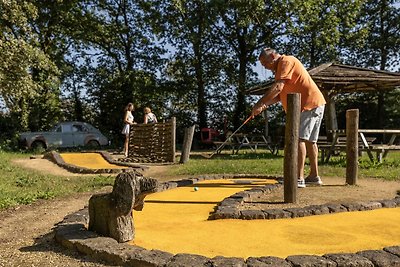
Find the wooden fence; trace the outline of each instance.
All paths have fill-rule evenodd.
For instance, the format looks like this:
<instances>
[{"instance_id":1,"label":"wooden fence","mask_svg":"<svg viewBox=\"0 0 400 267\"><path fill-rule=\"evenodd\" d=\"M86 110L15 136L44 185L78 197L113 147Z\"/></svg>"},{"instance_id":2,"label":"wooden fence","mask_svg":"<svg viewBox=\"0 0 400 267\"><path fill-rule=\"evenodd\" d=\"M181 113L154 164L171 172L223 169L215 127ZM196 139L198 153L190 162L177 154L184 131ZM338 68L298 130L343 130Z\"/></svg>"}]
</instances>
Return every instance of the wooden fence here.
<instances>
[{"instance_id":1,"label":"wooden fence","mask_svg":"<svg viewBox=\"0 0 400 267\"><path fill-rule=\"evenodd\" d=\"M128 157L130 161L143 162L153 162L157 163L164 162L175 162L176 121L174 116L172 119L164 123L146 124L134 124L130 129L130 135Z\"/></svg>"}]
</instances>

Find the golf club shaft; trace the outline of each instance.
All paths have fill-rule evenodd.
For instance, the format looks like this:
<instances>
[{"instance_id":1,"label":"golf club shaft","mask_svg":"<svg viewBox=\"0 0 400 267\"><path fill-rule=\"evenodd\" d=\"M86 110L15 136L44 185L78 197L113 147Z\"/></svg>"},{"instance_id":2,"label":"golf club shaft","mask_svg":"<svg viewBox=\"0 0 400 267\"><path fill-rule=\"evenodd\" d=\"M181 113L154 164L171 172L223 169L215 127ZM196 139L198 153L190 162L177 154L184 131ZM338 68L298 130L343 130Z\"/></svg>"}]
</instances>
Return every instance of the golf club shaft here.
<instances>
[{"instance_id":1,"label":"golf club shaft","mask_svg":"<svg viewBox=\"0 0 400 267\"><path fill-rule=\"evenodd\" d=\"M243 125L241 125L228 137L226 139L210 156L210 157L214 155L216 153L228 142L230 138L240 130L252 117L253 116L249 116L242 124Z\"/></svg>"}]
</instances>

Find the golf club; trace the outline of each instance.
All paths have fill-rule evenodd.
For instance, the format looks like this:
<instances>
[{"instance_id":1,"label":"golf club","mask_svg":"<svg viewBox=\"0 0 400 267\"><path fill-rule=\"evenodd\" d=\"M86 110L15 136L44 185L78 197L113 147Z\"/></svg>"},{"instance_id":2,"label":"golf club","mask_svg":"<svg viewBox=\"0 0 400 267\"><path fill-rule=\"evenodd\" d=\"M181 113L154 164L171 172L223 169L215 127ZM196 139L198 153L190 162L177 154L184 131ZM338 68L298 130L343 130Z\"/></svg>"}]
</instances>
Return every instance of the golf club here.
<instances>
[{"instance_id":1,"label":"golf club","mask_svg":"<svg viewBox=\"0 0 400 267\"><path fill-rule=\"evenodd\" d=\"M209 159L210 158L217 153L218 153L218 152L230 139L230 138L238 132L252 117L251 114L234 132L228 137L226 139L212 154L208 155L201 155L204 157Z\"/></svg>"}]
</instances>

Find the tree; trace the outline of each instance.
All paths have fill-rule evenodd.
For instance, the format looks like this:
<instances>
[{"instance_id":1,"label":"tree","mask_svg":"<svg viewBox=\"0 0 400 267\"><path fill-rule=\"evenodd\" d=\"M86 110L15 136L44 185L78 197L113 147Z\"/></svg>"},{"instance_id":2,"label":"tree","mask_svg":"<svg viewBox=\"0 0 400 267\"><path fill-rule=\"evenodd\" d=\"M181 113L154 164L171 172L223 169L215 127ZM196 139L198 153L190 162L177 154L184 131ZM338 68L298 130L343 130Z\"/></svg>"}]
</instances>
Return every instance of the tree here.
<instances>
[{"instance_id":1,"label":"tree","mask_svg":"<svg viewBox=\"0 0 400 267\"><path fill-rule=\"evenodd\" d=\"M289 3L289 9L293 11L287 23L287 34L283 41L286 52L296 55L302 62L310 67L314 67L320 64L331 61L340 60L341 53L349 42L358 43L361 37L361 41L365 32L356 25L356 19L359 14L364 1L360 0L347 1L337 0L308 0L304 1L292 0Z\"/></svg>"},{"instance_id":2,"label":"tree","mask_svg":"<svg viewBox=\"0 0 400 267\"><path fill-rule=\"evenodd\" d=\"M395 5L399 1L393 0L370 0L365 2L358 18L358 24L360 28L366 29L366 34L363 42L353 42L349 44L349 48L345 60L350 64L363 67L377 68L381 70L393 70L399 69L400 63L400 8ZM378 93L358 95L358 101L364 101L368 100L372 105L365 114L365 119L371 126L374 125L378 128L382 128L391 125L395 125L394 122L398 122L398 115L400 111L398 107L399 92L395 91L388 93L380 91ZM372 118L366 114L373 114Z\"/></svg>"},{"instance_id":3,"label":"tree","mask_svg":"<svg viewBox=\"0 0 400 267\"><path fill-rule=\"evenodd\" d=\"M233 122L235 129L239 126L246 115L246 102L245 93L246 87L254 77L255 73L251 70L251 66L257 59L254 54L258 56L260 48L267 45L274 46L274 40L280 33L280 27L283 17L279 14L286 14L281 12L284 8L282 3L276 4L272 1L258 1L260 0L244 1L235 0L227 1L221 1L215 0L215 4L218 10L219 17L213 26L219 36L224 46L224 55L233 55L228 57L225 61L227 74L236 90L236 100L233 118Z\"/></svg>"},{"instance_id":4,"label":"tree","mask_svg":"<svg viewBox=\"0 0 400 267\"><path fill-rule=\"evenodd\" d=\"M3 61L0 65L0 93L3 100L10 115L14 117L20 129L28 129L32 120L29 116L37 117L36 113L44 114L33 107L44 103L48 103L48 107L54 107L56 99L50 88L57 88L58 82L58 69L49 56L41 48L39 44L39 37L35 32L31 22L38 18L38 9L31 2L10 0L12 1L0 1L0 57ZM48 122L48 120L44 120L45 116L39 116L43 122ZM51 99L47 102L43 102L44 99Z\"/></svg>"},{"instance_id":5,"label":"tree","mask_svg":"<svg viewBox=\"0 0 400 267\"><path fill-rule=\"evenodd\" d=\"M177 84L181 84L183 89L175 92L182 98L188 100L188 107L196 112L198 125L202 128L209 125L208 115L210 106L210 100L209 91L212 86L215 86L221 71L219 64L221 58L218 52L219 48L219 44L213 35L211 26L215 19L215 11L212 6L210 1L196 0L186 1L174 0L176 1L157 0L153 0L149 9L149 14L153 19L153 29L164 43L172 47L172 55L166 71L169 85L172 81Z\"/></svg>"},{"instance_id":6,"label":"tree","mask_svg":"<svg viewBox=\"0 0 400 267\"><path fill-rule=\"evenodd\" d=\"M90 0L83 3L82 9L75 13L76 18L80 23L76 30L72 33L74 38L80 45L77 51L81 56L82 62L80 68L85 69L87 76L81 82L87 89L87 93L93 106L97 111L96 122L101 129L118 134L122 125L123 109L128 102L133 102L139 110L145 104L152 104L157 112L158 105L163 99L155 76L163 62L160 57L164 50L157 45L155 37L151 31L149 23L144 17L144 12L141 5L141 1L125 0Z\"/></svg>"}]
</instances>

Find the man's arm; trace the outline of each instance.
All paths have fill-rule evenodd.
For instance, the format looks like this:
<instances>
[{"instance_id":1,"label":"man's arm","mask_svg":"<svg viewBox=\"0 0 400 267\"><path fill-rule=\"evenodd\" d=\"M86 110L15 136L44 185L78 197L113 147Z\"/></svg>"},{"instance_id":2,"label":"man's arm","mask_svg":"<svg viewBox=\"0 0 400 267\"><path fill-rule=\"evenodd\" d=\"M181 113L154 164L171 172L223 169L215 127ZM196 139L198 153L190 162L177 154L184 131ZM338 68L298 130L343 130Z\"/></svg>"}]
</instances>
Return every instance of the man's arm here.
<instances>
[{"instance_id":1,"label":"man's arm","mask_svg":"<svg viewBox=\"0 0 400 267\"><path fill-rule=\"evenodd\" d=\"M253 118L259 114L264 110L270 105L275 103L279 101L280 100L279 95L282 90L284 86L286 81L284 80L279 80L273 84L271 89L267 92L265 94L254 106L252 110L252 114L251 114Z\"/></svg>"}]
</instances>

